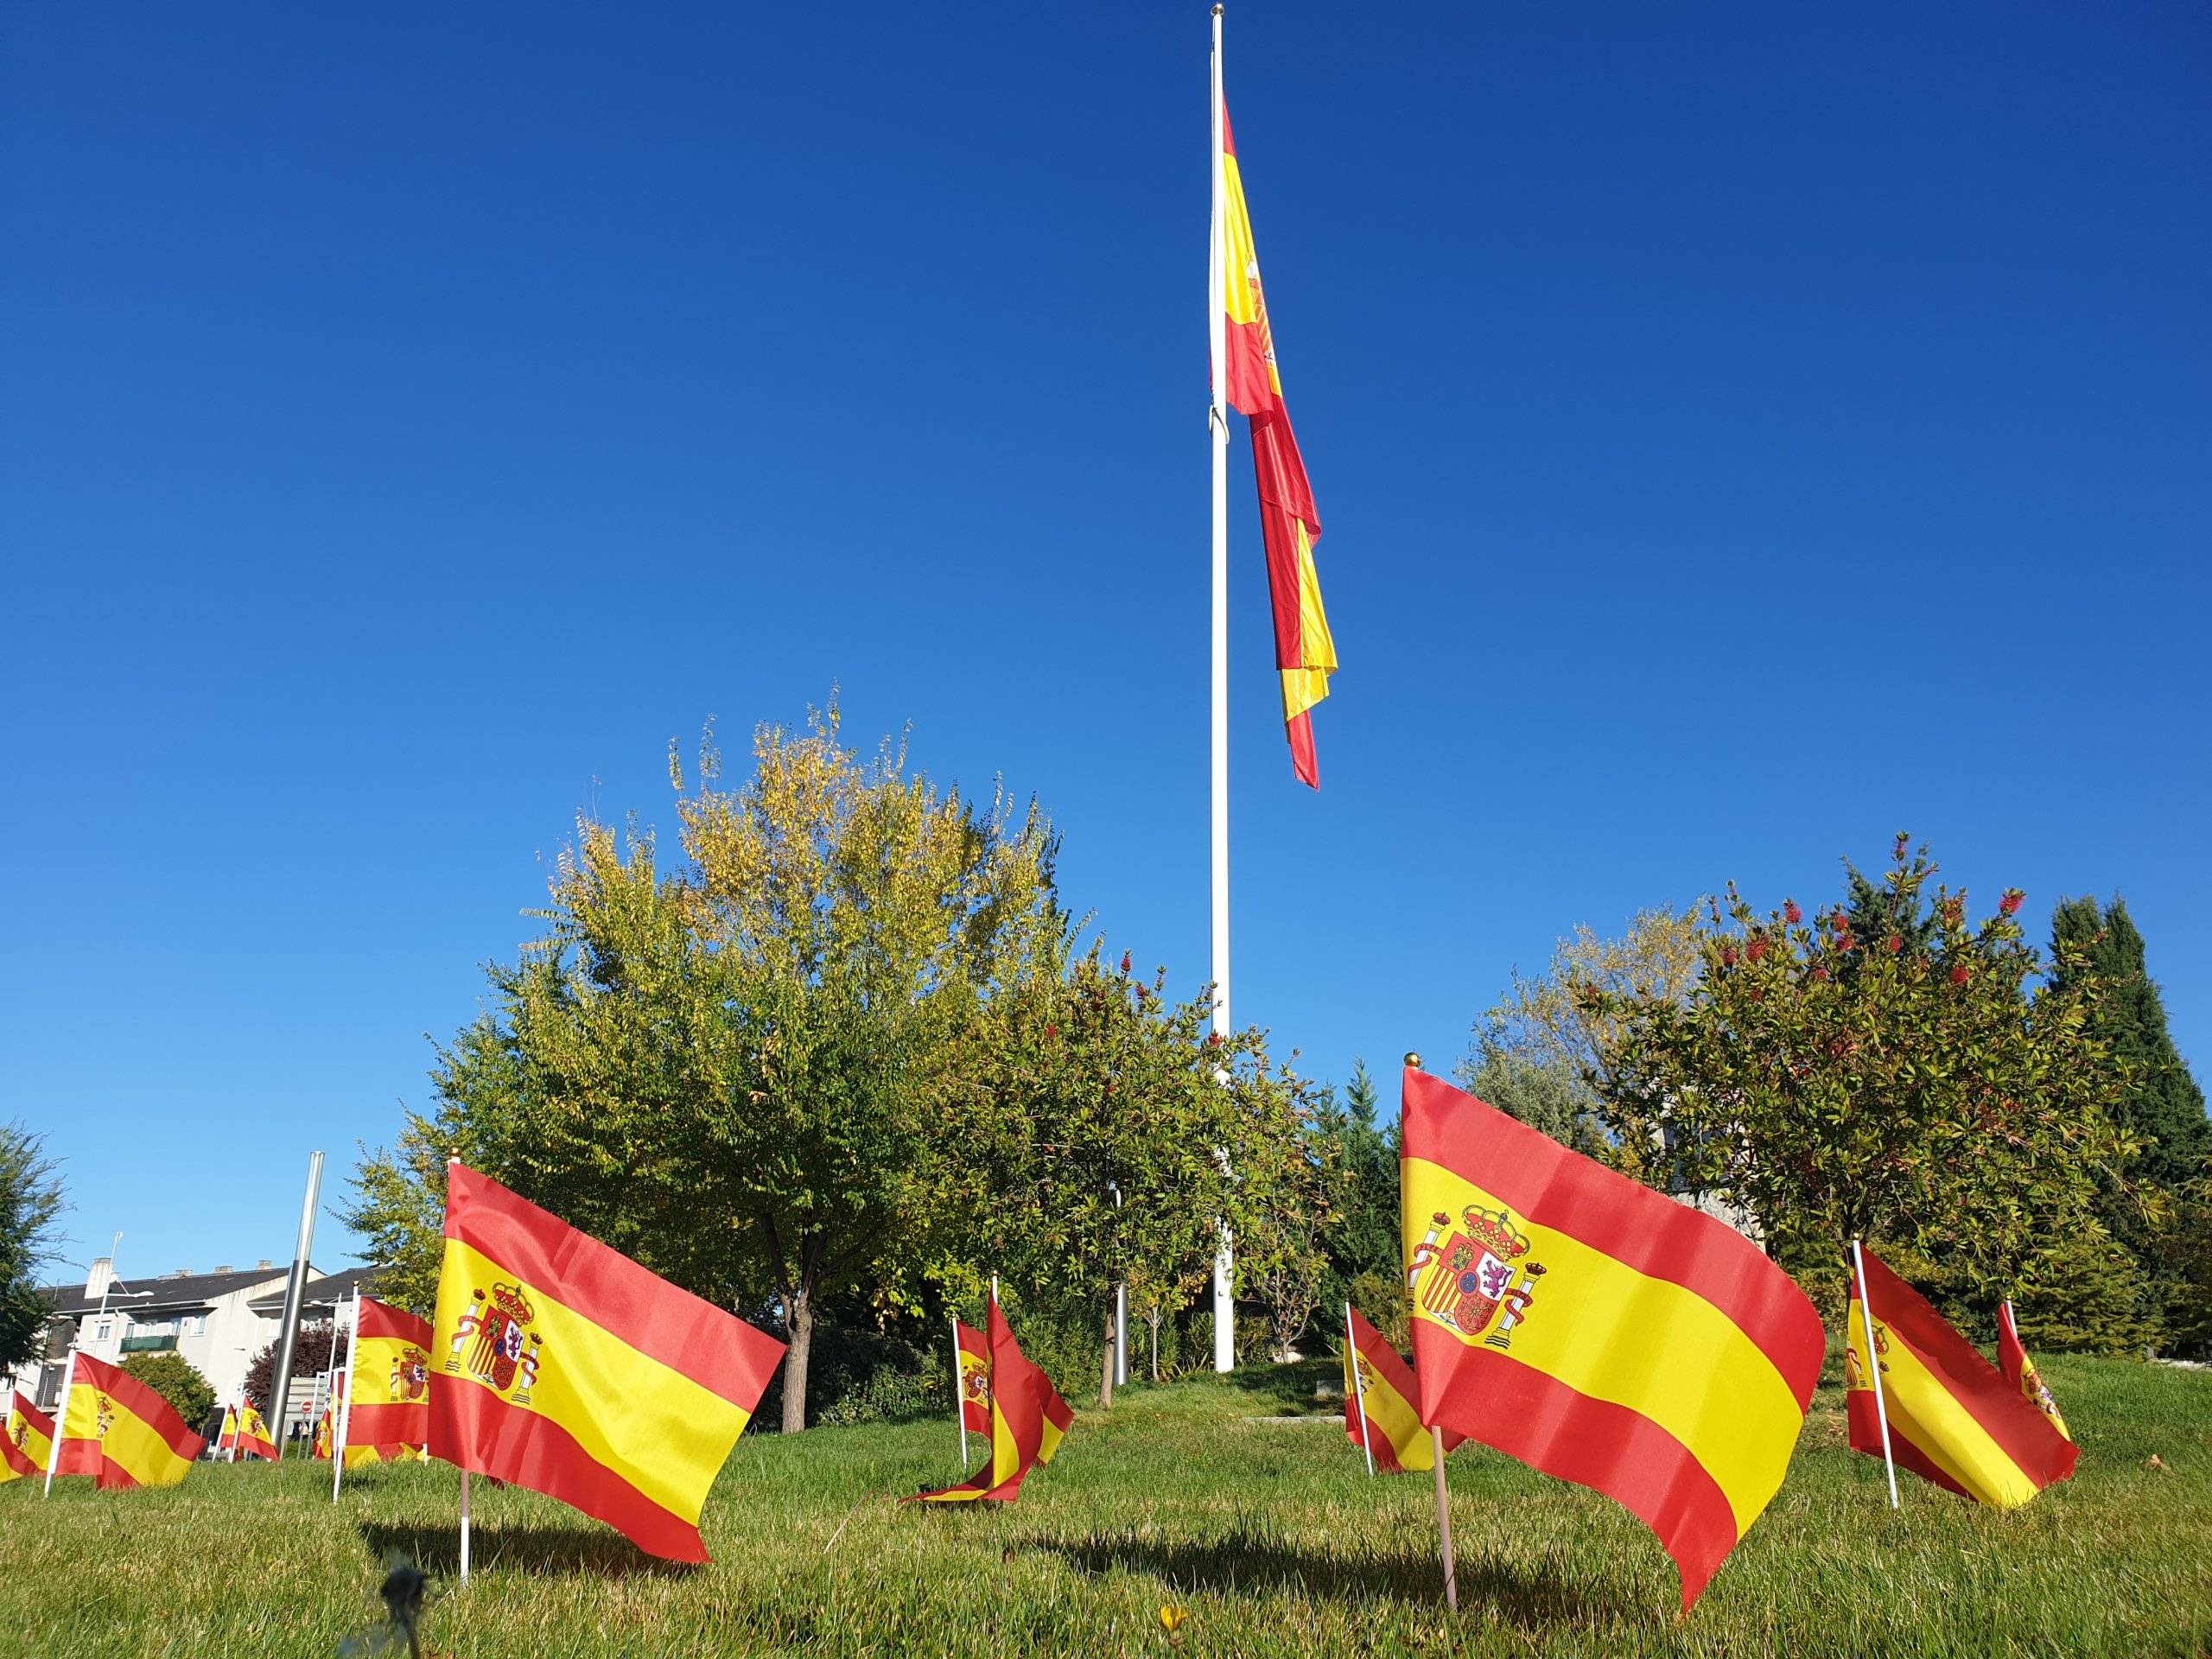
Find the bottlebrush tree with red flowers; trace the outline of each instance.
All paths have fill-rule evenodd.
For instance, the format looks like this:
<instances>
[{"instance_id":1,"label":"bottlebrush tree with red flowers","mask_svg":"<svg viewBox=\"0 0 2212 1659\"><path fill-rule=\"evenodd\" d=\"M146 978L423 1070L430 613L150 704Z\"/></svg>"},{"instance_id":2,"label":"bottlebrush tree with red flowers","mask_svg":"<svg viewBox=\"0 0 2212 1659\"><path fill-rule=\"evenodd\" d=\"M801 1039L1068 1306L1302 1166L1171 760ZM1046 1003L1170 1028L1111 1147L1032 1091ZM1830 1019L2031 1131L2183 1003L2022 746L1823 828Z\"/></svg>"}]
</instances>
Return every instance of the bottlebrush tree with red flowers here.
<instances>
[{"instance_id":1,"label":"bottlebrush tree with red flowers","mask_svg":"<svg viewBox=\"0 0 2212 1659\"><path fill-rule=\"evenodd\" d=\"M1966 894L1934 883L1936 865L1900 835L1873 903L1866 894L1808 917L1793 900L1759 912L1732 885L1701 926L1704 975L1688 998L1642 1002L1592 986L1584 992L1612 1017L1606 1110L1620 1133L1658 1124L1679 1186L1711 1191L1751 1214L1778 1259L1834 1282L1839 1248L1854 1236L1938 1258L1960 1291L2005 1294L2032 1286L2056 1253L2098 1233L2097 1177L2115 1168L2127 1145L2105 1109L2124 1081L2121 1065L2090 1028L2094 983L2069 977L2053 982L2014 919L2019 899L2012 892L1979 924L1969 919Z\"/></svg>"}]
</instances>

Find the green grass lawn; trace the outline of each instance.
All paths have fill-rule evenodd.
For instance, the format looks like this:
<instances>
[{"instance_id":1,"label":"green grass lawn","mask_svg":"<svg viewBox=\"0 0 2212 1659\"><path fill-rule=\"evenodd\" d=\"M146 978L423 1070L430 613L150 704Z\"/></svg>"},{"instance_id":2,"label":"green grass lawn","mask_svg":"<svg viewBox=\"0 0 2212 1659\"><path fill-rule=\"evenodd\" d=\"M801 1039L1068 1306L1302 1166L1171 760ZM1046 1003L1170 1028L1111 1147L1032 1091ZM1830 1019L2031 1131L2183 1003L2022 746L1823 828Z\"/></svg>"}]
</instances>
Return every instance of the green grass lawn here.
<instances>
[{"instance_id":1,"label":"green grass lawn","mask_svg":"<svg viewBox=\"0 0 2212 1659\"><path fill-rule=\"evenodd\" d=\"M1845 1450L1840 1389L1822 1388L1783 1491L1681 1626L1672 1567L1642 1527L1609 1502L1470 1446L1449 1462L1462 1605L1456 1620L1442 1610L1429 1478L1368 1478L1338 1426L1251 1421L1309 1408L1323 1364L1125 1392L1108 1419L1084 1411L1060 1455L1011 1508L894 1506L892 1497L954 1477L955 1433L948 1421L745 1438L720 1479L703 1521L713 1565L675 1569L643 1559L620 1537L544 1498L479 1484L472 1584L454 1586L456 1474L441 1465L365 1473L332 1505L327 1466L202 1466L178 1490L105 1495L68 1480L44 1503L29 1480L0 1490L0 1652L46 1655L327 1655L377 1621L375 1591L389 1552L414 1555L437 1580L425 1628L430 1650L484 1658L591 1655L1166 1653L1162 1603L1189 1610L1179 1647L1189 1655L1444 1653L1823 1655L2194 1654L2212 1651L2212 1374L2058 1357L2044 1370L2086 1449L2078 1477L2007 1517L1902 1477L1904 1511L1888 1511L1878 1463Z\"/></svg>"}]
</instances>

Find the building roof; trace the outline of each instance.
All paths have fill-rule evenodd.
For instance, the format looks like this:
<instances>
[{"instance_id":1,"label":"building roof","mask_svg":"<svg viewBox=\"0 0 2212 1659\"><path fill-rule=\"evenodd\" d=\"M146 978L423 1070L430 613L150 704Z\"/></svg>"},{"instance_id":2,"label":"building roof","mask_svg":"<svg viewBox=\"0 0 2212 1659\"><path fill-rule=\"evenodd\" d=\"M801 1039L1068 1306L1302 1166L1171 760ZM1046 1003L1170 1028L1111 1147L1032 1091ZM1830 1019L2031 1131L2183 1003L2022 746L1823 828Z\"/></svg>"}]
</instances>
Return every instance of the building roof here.
<instances>
[{"instance_id":1,"label":"building roof","mask_svg":"<svg viewBox=\"0 0 2212 1659\"><path fill-rule=\"evenodd\" d=\"M374 1294L376 1277L383 1270L373 1266L348 1268L334 1274L310 1277L303 1293L302 1310L334 1309L338 1304L351 1300L358 1287L363 1294ZM273 1290L253 1297L247 1305L253 1313L271 1318L281 1315L283 1295L283 1274Z\"/></svg>"},{"instance_id":2,"label":"building roof","mask_svg":"<svg viewBox=\"0 0 2212 1659\"><path fill-rule=\"evenodd\" d=\"M219 1298L273 1281L281 1289L285 1269L257 1268L201 1274L180 1274L147 1280L117 1279L107 1292L107 1312L111 1314L125 1313L140 1321L156 1312L165 1314L203 1309ZM97 1294L88 1294L83 1284L42 1287L39 1294L56 1314L79 1318L98 1312L102 1298Z\"/></svg>"}]
</instances>

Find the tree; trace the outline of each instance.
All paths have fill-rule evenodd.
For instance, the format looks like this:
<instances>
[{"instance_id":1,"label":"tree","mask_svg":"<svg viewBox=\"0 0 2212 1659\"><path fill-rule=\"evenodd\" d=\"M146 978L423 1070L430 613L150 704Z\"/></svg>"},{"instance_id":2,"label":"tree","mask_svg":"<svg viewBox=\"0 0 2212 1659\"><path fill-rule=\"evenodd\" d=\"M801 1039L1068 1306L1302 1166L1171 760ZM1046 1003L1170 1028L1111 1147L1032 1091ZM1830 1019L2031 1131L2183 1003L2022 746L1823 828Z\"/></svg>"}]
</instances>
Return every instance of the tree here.
<instances>
[{"instance_id":1,"label":"tree","mask_svg":"<svg viewBox=\"0 0 2212 1659\"><path fill-rule=\"evenodd\" d=\"M696 788L672 752L679 855L664 870L654 836L583 819L552 880L547 936L490 974L494 1007L438 1056L435 1116L410 1120L396 1152L365 1160L349 1217L404 1273L422 1274L448 1150L678 1284L752 1316L771 1312L787 1341L781 1421L787 1432L803 1429L814 1323L823 1298L852 1285L889 1304L911 1299L929 1228L930 1157L943 1125L932 1111L932 1077L998 985L1023 976L1064 926L1052 900L1052 836L1034 805L1020 812L1002 793L981 805L908 772L903 750L887 743L870 762L842 746L834 706L798 733L766 726L754 734L753 773L740 789L724 789L712 736L702 743Z\"/></svg>"},{"instance_id":2,"label":"tree","mask_svg":"<svg viewBox=\"0 0 2212 1659\"><path fill-rule=\"evenodd\" d=\"M1657 1125L1637 1120L1629 1109L1630 1091L1614 1086L1610 1073L1621 1046L1626 1009L1684 1002L1696 986L1704 964L1694 906L1678 911L1664 906L1640 911L1619 938L1604 938L1586 923L1557 944L1546 971L1530 979L1514 970L1509 993L1478 1021L1469 1054L1455 1070L1461 1083L1499 1109L1649 1185L1665 1186L1674 1173ZM1582 994L1585 987L1602 993L1597 999Z\"/></svg>"},{"instance_id":3,"label":"tree","mask_svg":"<svg viewBox=\"0 0 2212 1659\"><path fill-rule=\"evenodd\" d=\"M196 1431L207 1419L216 1401L215 1389L196 1368L175 1352L135 1354L123 1360L121 1369L162 1395L175 1410L187 1427Z\"/></svg>"},{"instance_id":4,"label":"tree","mask_svg":"<svg viewBox=\"0 0 2212 1659\"><path fill-rule=\"evenodd\" d=\"M2212 1120L2207 1120L2205 1096L2171 1039L2159 989L2148 975L2145 941L2122 899L2101 908L2094 899L2061 899L2053 915L2053 952L2059 958L2058 983L2094 988L2088 1027L2129 1067L2130 1079L2107 1103L2112 1118L2139 1144L2101 1194L2100 1217L2147 1274L2161 1319L2179 1344L2195 1351L2212 1338L2212 1274L2192 1274L2191 1230L2204 1225L2196 1188L2212 1177ZM2161 1195L2167 1213L2162 1220L2147 1215L2135 1194L2148 1190Z\"/></svg>"},{"instance_id":5,"label":"tree","mask_svg":"<svg viewBox=\"0 0 2212 1659\"><path fill-rule=\"evenodd\" d=\"M1310 1085L1269 1061L1262 1034L1249 1030L1221 1042L1207 1032L1211 996L1169 1004L1161 976L1135 978L1126 955L1116 970L1094 948L1060 974L1036 974L993 999L950 1083L956 1117L945 1139L960 1154L938 1164L940 1211L958 1215L957 1256L969 1274L982 1262L1009 1262L1036 1299L1082 1319L1099 1338L1100 1405L1111 1405L1114 1287L1128 1281L1135 1306L1178 1306L1207 1280L1224 1223L1236 1241L1239 1274L1254 1287L1266 1280L1287 1304L1307 1295L1298 1325L1311 1314L1312 1243L1301 1230L1329 1217L1323 1166L1306 1137L1312 1109Z\"/></svg>"},{"instance_id":6,"label":"tree","mask_svg":"<svg viewBox=\"0 0 2212 1659\"><path fill-rule=\"evenodd\" d=\"M1319 1101L1314 1133L1333 1148L1332 1160L1336 1173L1333 1219L1321 1232L1319 1243L1326 1260L1318 1290L1330 1333L1340 1325L1343 1304L1351 1302L1380 1327L1391 1318L1394 1303L1402 1298L1399 1204L1399 1146L1396 1123L1377 1124L1379 1105L1375 1082L1362 1059L1357 1062L1339 1105L1332 1095Z\"/></svg>"},{"instance_id":7,"label":"tree","mask_svg":"<svg viewBox=\"0 0 2212 1659\"><path fill-rule=\"evenodd\" d=\"M302 1324L296 1331L290 1372L295 1385L329 1370L337 1351L336 1325L330 1321ZM276 1421L271 1399L276 1343L274 1339L262 1348L250 1363L244 1386L248 1400L267 1416L273 1430Z\"/></svg>"},{"instance_id":8,"label":"tree","mask_svg":"<svg viewBox=\"0 0 2212 1659\"><path fill-rule=\"evenodd\" d=\"M1885 879L1894 931L1863 938L1844 905L1808 924L1794 900L1761 915L1731 887L1700 934L1704 973L1687 1002L1638 997L1586 982L1573 989L1612 1026L1605 1071L1622 1125L1658 1124L1686 1184L1709 1186L1750 1211L1785 1265L1818 1266L1823 1287L1837 1281L1836 1251L1852 1237L1897 1243L1928 1254L1976 1296L2009 1294L2050 1276L2059 1244L2097 1234L2095 1171L2116 1165L2128 1147L2101 1109L2122 1071L2091 1026L2092 997L2078 978L2035 983L2040 963L2014 920L2022 896L2012 890L1979 928L1967 925L1964 893L1929 886L1936 867L1898 836ZM1902 923L1933 916L1933 933Z\"/></svg>"},{"instance_id":9,"label":"tree","mask_svg":"<svg viewBox=\"0 0 2212 1659\"><path fill-rule=\"evenodd\" d=\"M43 1137L20 1124L0 1124L0 1372L40 1355L46 1327L54 1310L40 1294L39 1272L52 1257L58 1243L56 1225L66 1204L57 1166L45 1155Z\"/></svg>"}]
</instances>

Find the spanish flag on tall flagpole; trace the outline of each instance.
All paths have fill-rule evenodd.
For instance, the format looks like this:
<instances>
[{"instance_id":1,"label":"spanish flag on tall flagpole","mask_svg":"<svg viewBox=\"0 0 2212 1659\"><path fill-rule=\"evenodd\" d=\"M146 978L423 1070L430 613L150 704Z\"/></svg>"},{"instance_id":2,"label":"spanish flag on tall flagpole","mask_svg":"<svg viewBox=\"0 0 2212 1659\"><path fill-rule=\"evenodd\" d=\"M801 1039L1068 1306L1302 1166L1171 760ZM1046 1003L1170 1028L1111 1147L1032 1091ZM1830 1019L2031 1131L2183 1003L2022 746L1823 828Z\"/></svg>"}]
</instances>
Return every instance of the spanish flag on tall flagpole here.
<instances>
[{"instance_id":1,"label":"spanish flag on tall flagpole","mask_svg":"<svg viewBox=\"0 0 2212 1659\"><path fill-rule=\"evenodd\" d=\"M1421 1418L1614 1498L1649 1526L1678 1567L1685 1613L1782 1484L1823 1360L1826 1337L1812 1303L1787 1275L1732 1227L1611 1171L1416 1069L1411 1056L1403 1079L1402 1192L1405 1266L1413 1308L1414 1366Z\"/></svg>"},{"instance_id":2,"label":"spanish flag on tall flagpole","mask_svg":"<svg viewBox=\"0 0 2212 1659\"><path fill-rule=\"evenodd\" d=\"M101 1360L79 1351L64 1393L58 1454L51 1467L54 1475L91 1475L102 1491L172 1485L181 1482L206 1446L203 1438L188 1429L172 1406L147 1384Z\"/></svg>"},{"instance_id":3,"label":"spanish flag on tall flagpole","mask_svg":"<svg viewBox=\"0 0 2212 1659\"><path fill-rule=\"evenodd\" d=\"M40 1410L20 1390L13 1394L12 1408L8 1420L4 1437L0 1437L0 1482L43 1474L50 1460L54 1427L53 1419Z\"/></svg>"},{"instance_id":4,"label":"spanish flag on tall flagpole","mask_svg":"<svg viewBox=\"0 0 2212 1659\"><path fill-rule=\"evenodd\" d=\"M989 1360L990 1454L988 1463L971 1478L948 1488L914 1494L905 1502L1014 1501L1031 1468L1050 1463L1074 1417L1042 1370L1021 1353L993 1291L987 1319Z\"/></svg>"},{"instance_id":5,"label":"spanish flag on tall flagpole","mask_svg":"<svg viewBox=\"0 0 2212 1659\"><path fill-rule=\"evenodd\" d=\"M1849 1308L1845 1363L1849 1443L1853 1449L1886 1459L1940 1486L1998 1510L2016 1509L2074 1471L2079 1452L2048 1416L1874 1254L1858 1246ZM1878 1370L1870 1375L1865 1363L1870 1325Z\"/></svg>"},{"instance_id":6,"label":"spanish flag on tall flagpole","mask_svg":"<svg viewBox=\"0 0 2212 1659\"><path fill-rule=\"evenodd\" d=\"M1313 550L1323 532L1300 452L1288 417L1236 152L1224 99L1217 111L1217 212L1211 264L1218 276L1215 396L1248 416L1267 564L1283 714L1295 775L1306 785L1318 787L1318 766L1309 713L1329 692L1328 678L1338 664L1321 597Z\"/></svg>"},{"instance_id":7,"label":"spanish flag on tall flagpole","mask_svg":"<svg viewBox=\"0 0 2212 1659\"><path fill-rule=\"evenodd\" d=\"M676 1286L455 1160L449 1164L442 1262L434 1326L428 1432L431 1456L555 1497L616 1528L651 1555L696 1563L709 1560L697 1527L706 1496L779 1364L786 1346L728 1312Z\"/></svg>"},{"instance_id":8,"label":"spanish flag on tall flagpole","mask_svg":"<svg viewBox=\"0 0 2212 1659\"><path fill-rule=\"evenodd\" d=\"M1434 1450L1429 1431L1422 1425L1416 1403L1417 1389L1413 1370L1378 1331L1346 1303L1345 1413L1347 1439L1364 1451L1372 1466L1387 1472L1428 1471L1433 1467ZM1446 1452L1464 1440L1453 1433L1443 1437Z\"/></svg>"}]
</instances>

